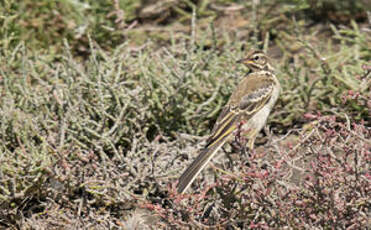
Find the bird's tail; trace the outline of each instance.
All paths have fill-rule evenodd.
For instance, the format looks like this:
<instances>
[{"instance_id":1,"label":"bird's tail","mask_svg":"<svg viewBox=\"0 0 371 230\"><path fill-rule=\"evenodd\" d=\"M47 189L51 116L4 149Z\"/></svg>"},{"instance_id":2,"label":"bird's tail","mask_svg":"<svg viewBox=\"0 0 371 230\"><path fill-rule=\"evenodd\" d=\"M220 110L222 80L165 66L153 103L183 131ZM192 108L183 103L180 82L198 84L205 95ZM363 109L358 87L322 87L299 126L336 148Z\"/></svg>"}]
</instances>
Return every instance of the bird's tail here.
<instances>
[{"instance_id":1,"label":"bird's tail","mask_svg":"<svg viewBox=\"0 0 371 230\"><path fill-rule=\"evenodd\" d=\"M218 120L213 130L213 134L210 136L204 149L200 151L199 155L197 157L192 163L185 171L179 179L177 187L178 192L182 193L191 185L194 180L211 159L219 149L226 141L233 132L237 127L236 123L240 116L234 112L228 112L223 115L221 119L218 118Z\"/></svg>"},{"instance_id":2,"label":"bird's tail","mask_svg":"<svg viewBox=\"0 0 371 230\"><path fill-rule=\"evenodd\" d=\"M177 189L179 193L183 193L190 186L194 180L199 174L211 159L219 149L226 141L229 135L226 135L215 142L211 145L209 145L202 150L201 151L197 157L181 176L177 185Z\"/></svg>"}]
</instances>

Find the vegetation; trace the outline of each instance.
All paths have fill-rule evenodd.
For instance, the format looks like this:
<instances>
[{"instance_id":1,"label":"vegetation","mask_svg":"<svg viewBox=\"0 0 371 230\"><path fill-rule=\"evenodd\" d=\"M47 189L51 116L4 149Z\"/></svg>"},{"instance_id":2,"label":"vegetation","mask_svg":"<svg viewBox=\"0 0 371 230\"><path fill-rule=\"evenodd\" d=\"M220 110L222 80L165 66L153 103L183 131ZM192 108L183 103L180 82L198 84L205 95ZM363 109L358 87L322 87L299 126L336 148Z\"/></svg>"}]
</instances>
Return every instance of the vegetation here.
<instances>
[{"instance_id":1,"label":"vegetation","mask_svg":"<svg viewBox=\"0 0 371 230\"><path fill-rule=\"evenodd\" d=\"M314 0L292 1L235 1L229 0L173 1L169 0L153 1L125 0L101 1L64 1L0 0L0 195L0 227L15 229L46 228L140 229L214 228L342 228L357 229L370 225L370 158L371 60L370 12L365 1L328 1ZM237 82L249 70L235 62L254 46L263 49L273 58L283 92L269 120L269 126L257 141L257 149L246 157L227 146L213 164L195 181L194 189L185 195L176 194L174 187L177 178L196 154Z\"/></svg>"}]
</instances>

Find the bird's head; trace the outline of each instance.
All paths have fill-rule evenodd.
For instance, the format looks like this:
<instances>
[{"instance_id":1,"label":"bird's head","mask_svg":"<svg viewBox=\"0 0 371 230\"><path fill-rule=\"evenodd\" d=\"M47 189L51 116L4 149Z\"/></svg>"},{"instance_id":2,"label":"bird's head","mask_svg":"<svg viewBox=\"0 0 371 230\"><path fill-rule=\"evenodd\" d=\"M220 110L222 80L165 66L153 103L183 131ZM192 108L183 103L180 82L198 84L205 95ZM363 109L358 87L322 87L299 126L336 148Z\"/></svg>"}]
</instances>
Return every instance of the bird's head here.
<instances>
[{"instance_id":1,"label":"bird's head","mask_svg":"<svg viewBox=\"0 0 371 230\"><path fill-rule=\"evenodd\" d=\"M242 63L249 67L252 71L256 71L265 70L269 71L273 69L272 68L269 63L269 59L265 54L264 52L257 50L252 50L247 54L245 58L238 60L237 63Z\"/></svg>"}]
</instances>

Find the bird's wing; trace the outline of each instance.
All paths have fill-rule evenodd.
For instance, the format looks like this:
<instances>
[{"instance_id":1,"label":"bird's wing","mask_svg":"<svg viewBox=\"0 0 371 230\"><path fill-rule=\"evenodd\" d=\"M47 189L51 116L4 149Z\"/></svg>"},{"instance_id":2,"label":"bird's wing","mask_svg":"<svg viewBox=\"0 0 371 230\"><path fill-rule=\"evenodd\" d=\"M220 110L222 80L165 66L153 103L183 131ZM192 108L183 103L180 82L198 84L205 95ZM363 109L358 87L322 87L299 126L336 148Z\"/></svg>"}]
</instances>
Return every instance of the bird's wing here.
<instances>
[{"instance_id":1,"label":"bird's wing","mask_svg":"<svg viewBox=\"0 0 371 230\"><path fill-rule=\"evenodd\" d=\"M237 87L233 94L232 94L228 104L224 108L217 120L215 124L211 135L207 141L206 147L211 146L215 143L220 139L232 133L236 128L238 124L237 121L240 121L242 117L244 120L248 120L264 106L269 100L271 98L275 83L273 79L270 75L265 76L261 76L257 77L253 76L249 76L244 78Z\"/></svg>"}]
</instances>

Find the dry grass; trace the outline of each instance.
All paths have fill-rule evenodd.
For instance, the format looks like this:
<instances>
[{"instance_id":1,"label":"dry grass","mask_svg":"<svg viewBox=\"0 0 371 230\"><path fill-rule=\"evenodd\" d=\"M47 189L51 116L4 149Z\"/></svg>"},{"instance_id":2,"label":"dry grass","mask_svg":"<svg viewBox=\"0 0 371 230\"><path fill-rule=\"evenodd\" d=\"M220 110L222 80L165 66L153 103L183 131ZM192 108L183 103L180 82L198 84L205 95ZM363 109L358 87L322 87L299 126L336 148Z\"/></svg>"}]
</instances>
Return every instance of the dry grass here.
<instances>
[{"instance_id":1,"label":"dry grass","mask_svg":"<svg viewBox=\"0 0 371 230\"><path fill-rule=\"evenodd\" d=\"M73 39L63 20L43 43L42 38L26 42L27 30L17 23L23 16L10 17L12 13L26 6L9 0L2 13L0 35L0 117L0 226L7 228L40 229L87 228L102 229L159 228L166 229L186 227L199 228L210 226L217 228L280 228L284 227L321 228L343 228L356 229L369 224L370 190L370 110L371 106L370 81L371 36L364 23L352 22L346 25L320 24L310 26L298 13L296 20L287 16L289 9L284 8L276 14L269 14L271 5L265 3L260 6L231 4L231 8L213 3L196 9L199 18L193 17L188 4L167 6L166 11L179 13L176 18L183 22L190 22L190 27L176 25L163 27L158 33L164 45L148 40L136 47L129 31L147 37L146 27L129 28L133 21L115 21L110 17L105 22L128 29L124 35L118 32L101 32L92 39L87 32L80 39ZM259 137L256 151L247 156L231 151L227 145L228 158L223 154L199 177L188 195L175 194L174 186L177 178L203 145L201 136L206 136L238 80L248 70L234 62L250 48L256 46L267 50L275 61L283 91L269 122L270 129ZM120 15L116 4L89 19L106 16L111 9ZM253 14L262 17L259 24L252 24L250 20ZM38 15L33 7L26 15ZM182 28L180 32L168 32L172 28ZM50 3L41 4L41 9L48 9ZM216 17L214 26L206 20ZM294 12L300 12L303 6L297 5ZM113 43L106 42L111 34ZM67 30L58 30L58 26Z\"/></svg>"}]
</instances>

